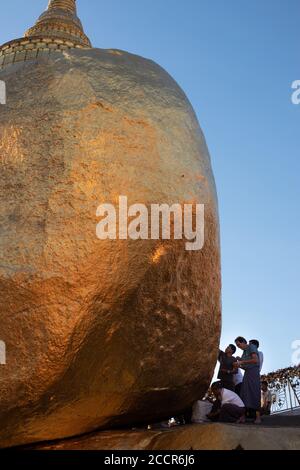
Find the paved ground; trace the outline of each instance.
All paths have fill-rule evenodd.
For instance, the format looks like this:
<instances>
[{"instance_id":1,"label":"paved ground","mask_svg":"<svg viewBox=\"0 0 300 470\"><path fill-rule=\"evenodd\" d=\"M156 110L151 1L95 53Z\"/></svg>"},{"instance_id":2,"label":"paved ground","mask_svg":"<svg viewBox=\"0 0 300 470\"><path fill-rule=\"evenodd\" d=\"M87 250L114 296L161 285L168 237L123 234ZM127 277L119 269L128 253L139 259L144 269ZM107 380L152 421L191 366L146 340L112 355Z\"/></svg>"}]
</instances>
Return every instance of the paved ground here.
<instances>
[{"instance_id":1,"label":"paved ground","mask_svg":"<svg viewBox=\"0 0 300 470\"><path fill-rule=\"evenodd\" d=\"M270 426L275 427L273 426L290 427L300 427L300 411L292 413L290 412L276 414L268 417L264 417L264 426Z\"/></svg>"}]
</instances>

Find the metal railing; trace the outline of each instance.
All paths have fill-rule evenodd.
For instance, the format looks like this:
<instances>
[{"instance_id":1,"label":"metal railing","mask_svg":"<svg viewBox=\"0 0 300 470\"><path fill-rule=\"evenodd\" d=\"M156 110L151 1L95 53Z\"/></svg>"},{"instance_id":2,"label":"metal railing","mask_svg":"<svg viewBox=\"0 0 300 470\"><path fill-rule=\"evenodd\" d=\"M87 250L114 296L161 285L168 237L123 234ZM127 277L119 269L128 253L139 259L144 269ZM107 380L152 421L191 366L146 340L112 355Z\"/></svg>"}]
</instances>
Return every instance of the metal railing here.
<instances>
[{"instance_id":1,"label":"metal railing","mask_svg":"<svg viewBox=\"0 0 300 470\"><path fill-rule=\"evenodd\" d=\"M271 373L262 377L262 379L267 381L272 395L272 401L271 412L272 414L289 411L300 410L300 366L297 366L279 370L279 371Z\"/></svg>"}]
</instances>

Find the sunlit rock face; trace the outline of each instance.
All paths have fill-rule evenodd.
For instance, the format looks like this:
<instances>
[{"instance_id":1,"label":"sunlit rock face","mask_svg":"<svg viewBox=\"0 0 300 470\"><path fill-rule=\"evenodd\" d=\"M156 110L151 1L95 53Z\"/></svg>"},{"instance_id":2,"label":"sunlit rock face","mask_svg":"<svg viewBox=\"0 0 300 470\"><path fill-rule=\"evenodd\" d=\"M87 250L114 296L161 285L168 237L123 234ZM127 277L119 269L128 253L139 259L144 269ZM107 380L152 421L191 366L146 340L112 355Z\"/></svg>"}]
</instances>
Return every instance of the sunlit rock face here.
<instances>
[{"instance_id":1,"label":"sunlit rock face","mask_svg":"<svg viewBox=\"0 0 300 470\"><path fill-rule=\"evenodd\" d=\"M204 394L212 376L220 335L220 276L219 231L215 187L207 147L193 110L183 92L168 74L153 62L124 52L95 49L73 49L42 59L17 63L0 70L0 79L7 83L7 105L0 107L0 337L6 344L7 364L0 368L0 443L2 447L72 436L96 429L158 420L179 413ZM119 195L127 195L129 203L205 203L205 244L201 251L186 251L184 240L100 240L96 237L97 207L102 203L117 204Z\"/></svg>"}]
</instances>

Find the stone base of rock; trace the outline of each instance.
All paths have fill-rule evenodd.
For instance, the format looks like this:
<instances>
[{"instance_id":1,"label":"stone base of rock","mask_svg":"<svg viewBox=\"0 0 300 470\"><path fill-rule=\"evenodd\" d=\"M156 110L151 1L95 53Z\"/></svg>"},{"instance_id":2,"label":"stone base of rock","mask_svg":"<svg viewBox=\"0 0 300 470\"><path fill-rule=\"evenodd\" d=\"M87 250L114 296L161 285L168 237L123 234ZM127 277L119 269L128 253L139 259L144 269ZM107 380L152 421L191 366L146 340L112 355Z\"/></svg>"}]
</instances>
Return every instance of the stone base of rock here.
<instances>
[{"instance_id":1,"label":"stone base of rock","mask_svg":"<svg viewBox=\"0 0 300 470\"><path fill-rule=\"evenodd\" d=\"M149 431L142 430L130 431L112 431L95 433L73 439L51 444L43 444L33 447L38 450L152 450L180 450L184 451L197 450L300 450L300 427L276 427L265 425L260 426L248 425L217 424L205 424L175 427L169 430Z\"/></svg>"}]
</instances>

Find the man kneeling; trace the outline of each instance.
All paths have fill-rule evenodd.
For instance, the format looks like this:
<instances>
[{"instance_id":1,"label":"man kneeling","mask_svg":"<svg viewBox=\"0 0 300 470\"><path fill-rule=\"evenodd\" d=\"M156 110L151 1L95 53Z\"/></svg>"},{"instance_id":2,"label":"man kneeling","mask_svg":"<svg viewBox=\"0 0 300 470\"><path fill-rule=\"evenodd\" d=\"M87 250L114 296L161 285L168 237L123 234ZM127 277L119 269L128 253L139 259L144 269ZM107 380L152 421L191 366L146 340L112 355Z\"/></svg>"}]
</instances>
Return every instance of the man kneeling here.
<instances>
[{"instance_id":1,"label":"man kneeling","mask_svg":"<svg viewBox=\"0 0 300 470\"><path fill-rule=\"evenodd\" d=\"M230 423L234 423L240 420L245 414L246 409L244 404L240 397L234 392L222 387L221 382L216 382L211 385L211 390L214 395L216 399L216 403L219 403L219 408L217 409L214 407L211 413L207 417L213 421L217 421Z\"/></svg>"}]
</instances>

